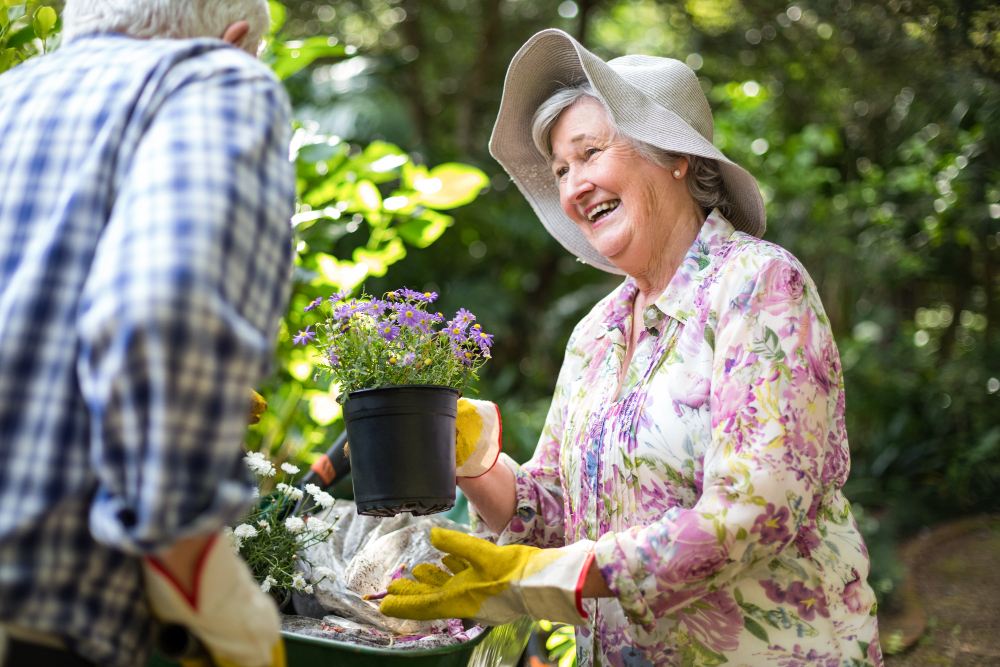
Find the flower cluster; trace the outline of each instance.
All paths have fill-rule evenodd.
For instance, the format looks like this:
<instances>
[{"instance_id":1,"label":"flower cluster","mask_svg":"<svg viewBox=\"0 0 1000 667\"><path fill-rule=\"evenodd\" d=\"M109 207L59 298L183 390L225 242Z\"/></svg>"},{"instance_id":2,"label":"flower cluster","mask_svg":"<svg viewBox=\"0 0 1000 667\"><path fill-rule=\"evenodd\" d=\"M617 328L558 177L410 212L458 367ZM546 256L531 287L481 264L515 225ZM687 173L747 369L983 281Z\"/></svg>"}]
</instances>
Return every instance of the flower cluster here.
<instances>
[{"instance_id":1,"label":"flower cluster","mask_svg":"<svg viewBox=\"0 0 1000 667\"><path fill-rule=\"evenodd\" d=\"M287 462L280 465L282 476L273 493L261 497L253 512L234 528L226 530L235 550L246 560L263 591L271 594L280 604L291 589L312 594L314 584L326 578L330 573L323 568L314 570L319 578L312 584L307 583L296 563L303 559L301 555L311 546L329 539L332 534L332 526L328 521L334 502L334 498L314 484L306 484L304 490L291 485L292 479L301 471L298 467ZM251 452L245 456L246 465L263 481L276 476L279 470L261 453Z\"/></svg>"},{"instance_id":2,"label":"flower cluster","mask_svg":"<svg viewBox=\"0 0 1000 667\"><path fill-rule=\"evenodd\" d=\"M293 338L296 344L315 343L323 353L319 367L342 387L339 399L342 403L350 391L386 386L419 384L449 386L462 390L476 375L478 370L489 357L494 335L486 333L471 312L462 307L451 320L446 321L442 313L429 311L427 307L439 297L436 292L419 292L406 288L385 294L382 299L366 297L350 298L350 294L337 293L326 299L318 298L303 308L307 312L319 309L323 318L314 325L310 323Z\"/></svg>"}]
</instances>

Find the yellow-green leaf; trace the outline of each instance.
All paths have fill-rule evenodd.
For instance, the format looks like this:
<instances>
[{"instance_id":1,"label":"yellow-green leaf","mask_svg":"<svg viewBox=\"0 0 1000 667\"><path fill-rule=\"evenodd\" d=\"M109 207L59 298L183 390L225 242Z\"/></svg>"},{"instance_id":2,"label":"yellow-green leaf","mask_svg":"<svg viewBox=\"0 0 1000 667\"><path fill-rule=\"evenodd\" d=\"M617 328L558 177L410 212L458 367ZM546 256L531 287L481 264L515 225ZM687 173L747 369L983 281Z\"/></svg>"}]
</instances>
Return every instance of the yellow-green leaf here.
<instances>
[{"instance_id":1,"label":"yellow-green leaf","mask_svg":"<svg viewBox=\"0 0 1000 667\"><path fill-rule=\"evenodd\" d=\"M410 245L424 249L438 239L448 227L452 225L455 220L451 217L428 209L419 216L408 221L396 227L398 234Z\"/></svg>"},{"instance_id":2,"label":"yellow-green leaf","mask_svg":"<svg viewBox=\"0 0 1000 667\"><path fill-rule=\"evenodd\" d=\"M6 28L10 21L9 19L8 12L5 8L3 11L0 11L0 29Z\"/></svg>"},{"instance_id":3,"label":"yellow-green leaf","mask_svg":"<svg viewBox=\"0 0 1000 667\"><path fill-rule=\"evenodd\" d=\"M23 5L25 4L24 0L5 0L5 5L8 7L14 7L19 5Z\"/></svg>"},{"instance_id":4,"label":"yellow-green leaf","mask_svg":"<svg viewBox=\"0 0 1000 667\"><path fill-rule=\"evenodd\" d=\"M363 180L357 183L356 190L356 196L359 203L363 209L373 212L380 210L382 205L382 198L376 186L371 181Z\"/></svg>"},{"instance_id":5,"label":"yellow-green leaf","mask_svg":"<svg viewBox=\"0 0 1000 667\"><path fill-rule=\"evenodd\" d=\"M385 275L388 267L406 256L406 250L400 238L394 238L384 247L378 250L370 250L362 247L355 250L352 256L355 262L366 265L367 273L372 276L379 277Z\"/></svg>"},{"instance_id":6,"label":"yellow-green leaf","mask_svg":"<svg viewBox=\"0 0 1000 667\"><path fill-rule=\"evenodd\" d=\"M57 16L55 10L49 6L45 6L40 8L36 11L33 24L35 29L36 36L43 38L49 33L54 26L57 20Z\"/></svg>"},{"instance_id":7,"label":"yellow-green leaf","mask_svg":"<svg viewBox=\"0 0 1000 667\"><path fill-rule=\"evenodd\" d=\"M456 208L472 202L489 182L487 176L480 170L469 165L458 163L446 163L436 167L430 171L427 178L414 181L413 186L420 194L419 202L429 208L442 209Z\"/></svg>"},{"instance_id":8,"label":"yellow-green leaf","mask_svg":"<svg viewBox=\"0 0 1000 667\"><path fill-rule=\"evenodd\" d=\"M317 267L321 275L320 281L330 285L340 290L348 291L353 289L364 280L368 272L368 265L362 265L356 262L338 260L334 257L323 253L315 253Z\"/></svg>"},{"instance_id":9,"label":"yellow-green leaf","mask_svg":"<svg viewBox=\"0 0 1000 667\"><path fill-rule=\"evenodd\" d=\"M277 58L272 67L278 77L282 79L286 79L321 57L339 57L345 55L345 50L344 46L336 44L334 37L317 36L304 41L275 42L272 47Z\"/></svg>"},{"instance_id":10,"label":"yellow-green leaf","mask_svg":"<svg viewBox=\"0 0 1000 667\"><path fill-rule=\"evenodd\" d=\"M13 66L17 57L16 49L10 48L0 51L0 74Z\"/></svg>"}]
</instances>

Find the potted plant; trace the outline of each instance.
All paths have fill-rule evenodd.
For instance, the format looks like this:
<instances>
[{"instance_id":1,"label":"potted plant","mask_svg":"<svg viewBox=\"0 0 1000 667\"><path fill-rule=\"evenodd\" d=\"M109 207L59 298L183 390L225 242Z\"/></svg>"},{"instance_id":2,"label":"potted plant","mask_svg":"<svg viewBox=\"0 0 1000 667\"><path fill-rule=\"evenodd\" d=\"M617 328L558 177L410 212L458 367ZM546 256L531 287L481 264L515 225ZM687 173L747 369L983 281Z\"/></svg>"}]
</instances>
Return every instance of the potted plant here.
<instances>
[{"instance_id":1,"label":"potted plant","mask_svg":"<svg viewBox=\"0 0 1000 667\"><path fill-rule=\"evenodd\" d=\"M323 313L313 332L311 324L294 338L297 344L315 343L323 353L319 368L341 388L337 399L343 406L356 504L360 515L391 516L404 511L422 515L445 511L455 504L455 426L457 403L463 389L489 357L493 338L476 323L474 314L462 308L447 322L441 313L427 311L438 295L404 288L387 294L381 299L365 297L355 299L342 292L310 303L305 309Z\"/></svg>"}]
</instances>

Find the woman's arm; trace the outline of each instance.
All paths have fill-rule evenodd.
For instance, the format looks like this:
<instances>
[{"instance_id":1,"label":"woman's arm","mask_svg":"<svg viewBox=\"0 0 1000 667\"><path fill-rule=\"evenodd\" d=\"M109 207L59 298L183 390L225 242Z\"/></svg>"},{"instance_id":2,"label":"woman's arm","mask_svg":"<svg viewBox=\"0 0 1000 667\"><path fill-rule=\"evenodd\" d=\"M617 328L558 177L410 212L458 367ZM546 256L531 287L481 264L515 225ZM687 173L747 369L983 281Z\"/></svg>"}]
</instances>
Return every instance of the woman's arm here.
<instances>
[{"instance_id":1,"label":"woman's arm","mask_svg":"<svg viewBox=\"0 0 1000 667\"><path fill-rule=\"evenodd\" d=\"M711 392L712 441L704 459L704 485L701 497L693 508L674 508L655 524L601 536L594 549L604 577L632 621L650 628L661 617L691 605L710 592L757 572L762 580L771 577L767 565L794 540L800 551L809 549L797 535L813 522L823 490L822 472L828 448L846 447L846 443L830 436L831 424L843 387L833 339L815 287L792 258L768 258L756 272L719 298ZM812 582L801 581L802 591L811 592Z\"/></svg>"},{"instance_id":2,"label":"woman's arm","mask_svg":"<svg viewBox=\"0 0 1000 667\"><path fill-rule=\"evenodd\" d=\"M508 466L502 463L494 466L488 472L478 477L458 477L458 486L476 509L479 515L493 533L500 535L511 521L517 508L514 474Z\"/></svg>"}]
</instances>

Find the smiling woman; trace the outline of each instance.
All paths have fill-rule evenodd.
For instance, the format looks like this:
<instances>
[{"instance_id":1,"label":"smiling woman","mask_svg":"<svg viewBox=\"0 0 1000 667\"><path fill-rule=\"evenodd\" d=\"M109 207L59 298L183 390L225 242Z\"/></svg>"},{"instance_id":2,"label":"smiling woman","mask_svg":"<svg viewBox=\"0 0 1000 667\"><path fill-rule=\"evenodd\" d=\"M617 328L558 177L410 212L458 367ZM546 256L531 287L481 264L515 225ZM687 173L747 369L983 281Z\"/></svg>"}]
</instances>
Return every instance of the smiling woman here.
<instances>
[{"instance_id":1,"label":"smiling woman","mask_svg":"<svg viewBox=\"0 0 1000 667\"><path fill-rule=\"evenodd\" d=\"M797 258L761 238L765 224L762 196L753 177L714 147L711 110L690 67L669 58L628 56L605 63L560 30L535 35L513 58L490 148L555 238L585 262L627 277L578 324L570 338L541 440L532 459L521 466L505 455L484 476L459 480L470 501L474 534L497 544L490 563L517 556L563 565L533 584L529 614L576 624L579 663L588 665L855 665L881 665L867 551L841 489L850 469L840 357L815 286ZM474 572L501 590L496 573L485 564Z\"/></svg>"}]
</instances>

